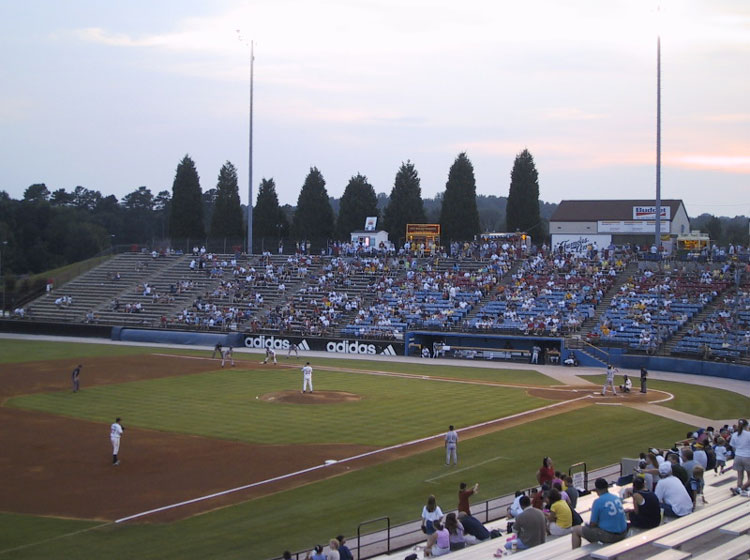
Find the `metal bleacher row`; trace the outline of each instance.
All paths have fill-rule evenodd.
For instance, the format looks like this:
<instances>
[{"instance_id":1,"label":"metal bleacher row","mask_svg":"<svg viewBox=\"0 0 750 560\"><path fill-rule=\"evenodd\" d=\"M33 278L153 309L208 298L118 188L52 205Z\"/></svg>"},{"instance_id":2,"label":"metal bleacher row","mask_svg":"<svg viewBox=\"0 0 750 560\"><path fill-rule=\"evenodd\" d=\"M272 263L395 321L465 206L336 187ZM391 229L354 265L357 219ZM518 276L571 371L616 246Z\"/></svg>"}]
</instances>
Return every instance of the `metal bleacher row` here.
<instances>
[{"instance_id":1,"label":"metal bleacher row","mask_svg":"<svg viewBox=\"0 0 750 560\"><path fill-rule=\"evenodd\" d=\"M689 558L704 560L732 560L750 552L750 498L731 495L729 489L736 477L734 470L721 475L710 472L706 473L704 494L708 503L697 507L696 511L679 519L666 520L658 527L648 530L631 530L627 538L617 543L606 545L599 543L585 543L578 549L572 549L571 536L549 537L547 542L534 548L509 554L505 549L506 535L452 552L443 556L450 560L493 560L500 549L504 551L503 557L510 555L515 560L572 560L587 559L610 560L679 560ZM374 560L402 559L409 554L416 553L418 558L423 558L423 543L412 547L376 557ZM596 492L579 498L576 509L587 523ZM490 529L496 528L504 531L507 519L500 519L485 525ZM609 492L619 494L621 487L613 486Z\"/></svg>"}]
</instances>

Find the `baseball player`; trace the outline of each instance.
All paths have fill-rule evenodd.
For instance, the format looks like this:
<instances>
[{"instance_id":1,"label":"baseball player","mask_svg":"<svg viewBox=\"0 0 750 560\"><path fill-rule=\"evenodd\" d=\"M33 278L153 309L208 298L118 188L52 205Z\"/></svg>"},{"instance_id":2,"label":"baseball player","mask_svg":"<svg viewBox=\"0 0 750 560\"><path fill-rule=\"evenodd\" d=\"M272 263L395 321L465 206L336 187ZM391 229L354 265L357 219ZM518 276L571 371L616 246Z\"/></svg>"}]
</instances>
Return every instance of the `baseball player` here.
<instances>
[{"instance_id":1,"label":"baseball player","mask_svg":"<svg viewBox=\"0 0 750 560\"><path fill-rule=\"evenodd\" d=\"M301 370L303 374L303 388L302 392L304 395L309 384L310 393L314 392L313 391L312 376L313 369L310 364L308 361L305 366Z\"/></svg>"},{"instance_id":2,"label":"baseball player","mask_svg":"<svg viewBox=\"0 0 750 560\"><path fill-rule=\"evenodd\" d=\"M602 396L606 395L606 390L608 386L610 386L615 397L617 394L614 384L614 380L615 374L619 371L610 364L607 367L606 379L601 392Z\"/></svg>"},{"instance_id":3,"label":"baseball player","mask_svg":"<svg viewBox=\"0 0 750 560\"><path fill-rule=\"evenodd\" d=\"M74 393L78 392L79 388L80 388L79 383L80 369L81 371L82 366L80 363L73 371L71 375L73 390Z\"/></svg>"},{"instance_id":4,"label":"baseball player","mask_svg":"<svg viewBox=\"0 0 750 560\"><path fill-rule=\"evenodd\" d=\"M221 367L223 368L226 360L230 360L232 368L233 366L234 368L235 364L233 358L233 349L231 346L224 350L222 352L222 358Z\"/></svg>"},{"instance_id":5,"label":"baseball player","mask_svg":"<svg viewBox=\"0 0 750 560\"><path fill-rule=\"evenodd\" d=\"M220 357L223 356L222 347L221 343L217 343L214 348L212 355L212 359L215 358L217 353L218 353Z\"/></svg>"},{"instance_id":6,"label":"baseball player","mask_svg":"<svg viewBox=\"0 0 750 560\"><path fill-rule=\"evenodd\" d=\"M290 358L293 351L295 353L295 357L299 359L299 347L297 343L292 343L289 349L288 353L287 358Z\"/></svg>"},{"instance_id":7,"label":"baseball player","mask_svg":"<svg viewBox=\"0 0 750 560\"><path fill-rule=\"evenodd\" d=\"M112 462L113 466L119 466L118 454L120 445L120 440L123 434L125 428L121 424L121 418L117 417L115 422L111 425L110 434L110 439L112 444L113 452L113 458Z\"/></svg>"},{"instance_id":8,"label":"baseball player","mask_svg":"<svg viewBox=\"0 0 750 560\"><path fill-rule=\"evenodd\" d=\"M458 435L455 430L453 425L449 425L449 431L446 433L445 438L446 462L446 466L450 466L451 458L456 466L457 464L457 451Z\"/></svg>"},{"instance_id":9,"label":"baseball player","mask_svg":"<svg viewBox=\"0 0 750 560\"><path fill-rule=\"evenodd\" d=\"M264 361L261 363L266 364L270 358L275 366L277 364L276 351L269 347L267 347Z\"/></svg>"}]
</instances>

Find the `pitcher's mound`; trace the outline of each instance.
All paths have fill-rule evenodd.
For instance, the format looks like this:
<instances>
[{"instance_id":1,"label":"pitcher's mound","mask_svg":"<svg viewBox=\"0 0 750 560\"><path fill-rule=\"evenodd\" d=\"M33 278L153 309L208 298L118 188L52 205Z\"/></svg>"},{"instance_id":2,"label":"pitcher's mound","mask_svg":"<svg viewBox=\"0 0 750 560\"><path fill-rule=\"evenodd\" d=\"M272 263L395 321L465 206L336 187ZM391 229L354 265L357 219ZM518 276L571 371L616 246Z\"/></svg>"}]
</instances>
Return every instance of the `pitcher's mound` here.
<instances>
[{"instance_id":1,"label":"pitcher's mound","mask_svg":"<svg viewBox=\"0 0 750 560\"><path fill-rule=\"evenodd\" d=\"M288 390L260 395L259 399L269 402L275 402L297 404L330 404L359 401L362 398L356 394L340 391L318 391L302 393L298 391L292 391Z\"/></svg>"}]
</instances>

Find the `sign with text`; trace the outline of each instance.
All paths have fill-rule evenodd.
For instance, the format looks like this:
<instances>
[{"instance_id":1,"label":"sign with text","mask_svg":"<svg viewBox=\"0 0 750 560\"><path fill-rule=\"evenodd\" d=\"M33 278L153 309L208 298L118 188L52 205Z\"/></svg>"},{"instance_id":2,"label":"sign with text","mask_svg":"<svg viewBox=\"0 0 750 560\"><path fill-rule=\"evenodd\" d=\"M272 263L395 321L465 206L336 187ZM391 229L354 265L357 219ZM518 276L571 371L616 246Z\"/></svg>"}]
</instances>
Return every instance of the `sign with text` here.
<instances>
[{"instance_id":1,"label":"sign with text","mask_svg":"<svg viewBox=\"0 0 750 560\"><path fill-rule=\"evenodd\" d=\"M633 220L656 220L656 206L633 206ZM662 220L671 220L671 208L668 206L661 206L661 210L660 214Z\"/></svg>"},{"instance_id":2,"label":"sign with text","mask_svg":"<svg viewBox=\"0 0 750 560\"><path fill-rule=\"evenodd\" d=\"M561 251L565 253L585 254L590 249L603 249L609 246L611 242L611 235L594 235L584 234L580 235L568 234L552 234L552 247L555 252Z\"/></svg>"},{"instance_id":3,"label":"sign with text","mask_svg":"<svg viewBox=\"0 0 750 560\"><path fill-rule=\"evenodd\" d=\"M598 223L598 233L639 233L646 234L655 232L655 221L651 220L600 220ZM670 233L670 222L663 219L660 223L661 233Z\"/></svg>"}]
</instances>

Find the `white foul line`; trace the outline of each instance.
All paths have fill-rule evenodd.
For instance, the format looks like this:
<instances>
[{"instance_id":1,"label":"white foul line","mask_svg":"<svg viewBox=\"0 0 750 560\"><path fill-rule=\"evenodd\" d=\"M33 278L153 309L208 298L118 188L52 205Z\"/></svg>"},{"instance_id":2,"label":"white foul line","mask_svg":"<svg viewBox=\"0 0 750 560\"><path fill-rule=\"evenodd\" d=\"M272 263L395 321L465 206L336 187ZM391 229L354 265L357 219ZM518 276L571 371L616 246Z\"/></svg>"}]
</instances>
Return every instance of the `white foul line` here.
<instances>
[{"instance_id":1,"label":"white foul line","mask_svg":"<svg viewBox=\"0 0 750 560\"><path fill-rule=\"evenodd\" d=\"M451 470L445 473L429 479L426 479L425 482L432 482L441 478L448 476L478 467L485 464L501 459L508 459L507 457L501 456L495 457L473 465L462 468L461 469Z\"/></svg>"},{"instance_id":2,"label":"white foul line","mask_svg":"<svg viewBox=\"0 0 750 560\"><path fill-rule=\"evenodd\" d=\"M290 473L219 492L135 514L115 520L117 524L157 513L184 506L244 490L268 484L318 470L336 464L349 462L377 454L422 443L434 439L443 437L442 433L367 452L339 460L335 463L318 465ZM553 408L576 401L590 398L590 394L574 399L555 403L538 408L522 412L501 418L483 422L457 430L458 433L521 417L541 411Z\"/></svg>"}]
</instances>

